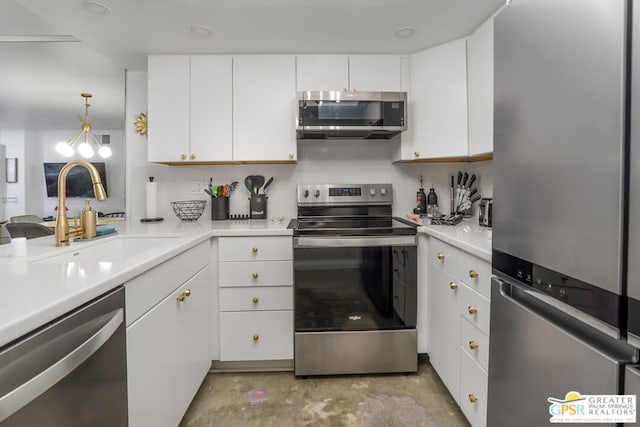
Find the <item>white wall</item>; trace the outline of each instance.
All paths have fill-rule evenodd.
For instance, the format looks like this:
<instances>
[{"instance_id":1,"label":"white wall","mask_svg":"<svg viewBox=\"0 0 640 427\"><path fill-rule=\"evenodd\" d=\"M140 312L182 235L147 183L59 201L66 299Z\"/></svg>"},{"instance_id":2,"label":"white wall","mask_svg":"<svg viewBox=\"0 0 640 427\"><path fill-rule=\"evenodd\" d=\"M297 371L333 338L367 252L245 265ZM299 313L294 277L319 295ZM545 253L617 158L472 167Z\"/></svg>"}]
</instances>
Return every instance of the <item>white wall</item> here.
<instances>
[{"instance_id":1,"label":"white wall","mask_svg":"<svg viewBox=\"0 0 640 427\"><path fill-rule=\"evenodd\" d=\"M0 129L0 144L4 145L6 149L5 158L17 158L18 166L18 183L6 183L6 197L5 214L7 219L16 215L21 215L25 213L26 194L25 171L25 142L27 138L28 131L21 129ZM5 180L4 174L0 179Z\"/></svg>"},{"instance_id":2,"label":"white wall","mask_svg":"<svg viewBox=\"0 0 640 427\"><path fill-rule=\"evenodd\" d=\"M209 199L206 194L197 195L189 194L191 180L207 181L212 177L215 185L235 181L241 182L239 188L231 197L231 214L247 214L249 210L248 192L243 183L245 176L255 174L265 175L266 180L273 175L274 181L269 189L268 216L283 216L288 219L296 216L296 184L318 183L392 183L394 190L394 215L403 216L415 207L415 195L419 185L418 179L422 173L426 192L433 185L438 196L440 209L445 213L449 212L449 190L450 176L461 170L478 176L479 191L485 198L492 195L492 161L473 163L447 163L395 164L391 162L398 142L380 141L305 141L298 144L298 165L225 165L203 166L170 166L147 163L146 138L136 134L132 123L136 114L146 111L146 72L127 72L127 130L127 212L129 217L135 220L145 217L145 183L149 176L154 176L159 188L158 203L159 214L166 219L176 219L169 203L176 200ZM201 220L210 218L210 205ZM477 205L473 211L477 217ZM263 144L270 143L266 139Z\"/></svg>"}]
</instances>

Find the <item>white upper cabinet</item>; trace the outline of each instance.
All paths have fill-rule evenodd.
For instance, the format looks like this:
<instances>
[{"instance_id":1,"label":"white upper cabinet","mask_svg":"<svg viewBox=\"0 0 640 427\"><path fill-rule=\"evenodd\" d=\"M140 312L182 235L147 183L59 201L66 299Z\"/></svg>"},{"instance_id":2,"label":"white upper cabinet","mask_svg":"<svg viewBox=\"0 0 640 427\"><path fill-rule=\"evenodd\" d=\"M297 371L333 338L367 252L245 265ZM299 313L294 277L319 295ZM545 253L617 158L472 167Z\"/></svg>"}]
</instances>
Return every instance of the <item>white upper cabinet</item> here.
<instances>
[{"instance_id":1,"label":"white upper cabinet","mask_svg":"<svg viewBox=\"0 0 640 427\"><path fill-rule=\"evenodd\" d=\"M493 19L488 19L467 41L468 78L469 126L469 155L493 152L493 73Z\"/></svg>"},{"instance_id":2,"label":"white upper cabinet","mask_svg":"<svg viewBox=\"0 0 640 427\"><path fill-rule=\"evenodd\" d=\"M297 63L297 91L309 90L316 91L341 90L365 92L370 91L402 91L401 57L396 55L301 55L296 57Z\"/></svg>"},{"instance_id":3,"label":"white upper cabinet","mask_svg":"<svg viewBox=\"0 0 640 427\"><path fill-rule=\"evenodd\" d=\"M178 55L163 55L161 56L148 56L148 111L149 115L148 134L148 158L149 162L186 161L189 153L190 101L190 85L189 81L190 65L190 56Z\"/></svg>"},{"instance_id":4,"label":"white upper cabinet","mask_svg":"<svg viewBox=\"0 0 640 427\"><path fill-rule=\"evenodd\" d=\"M149 162L208 162L232 160L232 56L151 55L148 61L148 107L149 111L148 158Z\"/></svg>"},{"instance_id":5,"label":"white upper cabinet","mask_svg":"<svg viewBox=\"0 0 640 427\"><path fill-rule=\"evenodd\" d=\"M194 161L227 161L232 159L232 57L226 56L201 55L203 56L191 56L191 105L190 140L191 154Z\"/></svg>"},{"instance_id":6,"label":"white upper cabinet","mask_svg":"<svg viewBox=\"0 0 640 427\"><path fill-rule=\"evenodd\" d=\"M239 161L291 161L296 160L295 110L297 106L296 101L296 70L295 55L247 55L234 57L233 68L233 159Z\"/></svg>"},{"instance_id":7,"label":"white upper cabinet","mask_svg":"<svg viewBox=\"0 0 640 427\"><path fill-rule=\"evenodd\" d=\"M466 40L461 39L425 50L416 54L411 57L411 81L409 93L409 116L408 121L411 128L412 148L411 159L453 157L468 156L467 75L466 52Z\"/></svg>"},{"instance_id":8,"label":"white upper cabinet","mask_svg":"<svg viewBox=\"0 0 640 427\"><path fill-rule=\"evenodd\" d=\"M398 92L402 90L401 71L401 57L396 55L351 55L349 58L349 75L350 89L361 92L380 91L385 91Z\"/></svg>"},{"instance_id":9,"label":"white upper cabinet","mask_svg":"<svg viewBox=\"0 0 640 427\"><path fill-rule=\"evenodd\" d=\"M349 57L346 55L300 55L296 57L296 68L297 91L312 91L345 90L349 89Z\"/></svg>"}]
</instances>

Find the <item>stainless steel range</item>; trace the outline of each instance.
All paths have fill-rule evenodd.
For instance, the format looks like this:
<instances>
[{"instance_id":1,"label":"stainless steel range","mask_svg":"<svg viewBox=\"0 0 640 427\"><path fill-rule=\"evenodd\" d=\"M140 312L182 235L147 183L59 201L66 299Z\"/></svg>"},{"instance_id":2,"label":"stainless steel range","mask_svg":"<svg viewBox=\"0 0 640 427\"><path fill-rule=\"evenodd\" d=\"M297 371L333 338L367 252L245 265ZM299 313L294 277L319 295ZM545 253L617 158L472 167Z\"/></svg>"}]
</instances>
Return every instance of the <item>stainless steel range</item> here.
<instances>
[{"instance_id":1,"label":"stainless steel range","mask_svg":"<svg viewBox=\"0 0 640 427\"><path fill-rule=\"evenodd\" d=\"M396 372L415 372L417 368L417 334L416 330L417 294L416 227L410 223L392 217L393 190L391 184L342 184L338 185L299 185L297 189L298 219L291 222L294 229L295 375L318 375Z\"/></svg>"}]
</instances>

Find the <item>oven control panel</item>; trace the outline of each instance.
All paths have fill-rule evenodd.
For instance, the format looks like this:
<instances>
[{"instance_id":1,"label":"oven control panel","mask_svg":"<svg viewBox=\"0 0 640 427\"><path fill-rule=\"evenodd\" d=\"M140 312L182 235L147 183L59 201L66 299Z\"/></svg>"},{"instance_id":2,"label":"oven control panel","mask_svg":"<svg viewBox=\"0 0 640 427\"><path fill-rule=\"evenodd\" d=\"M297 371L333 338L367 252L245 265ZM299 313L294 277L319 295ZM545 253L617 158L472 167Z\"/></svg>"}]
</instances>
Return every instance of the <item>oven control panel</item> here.
<instances>
[{"instance_id":1,"label":"oven control panel","mask_svg":"<svg viewBox=\"0 0 640 427\"><path fill-rule=\"evenodd\" d=\"M355 205L362 204L367 205L371 204L384 205L391 205L393 201L393 195L392 184L306 184L297 186L297 201L298 205L324 205L347 204Z\"/></svg>"}]
</instances>

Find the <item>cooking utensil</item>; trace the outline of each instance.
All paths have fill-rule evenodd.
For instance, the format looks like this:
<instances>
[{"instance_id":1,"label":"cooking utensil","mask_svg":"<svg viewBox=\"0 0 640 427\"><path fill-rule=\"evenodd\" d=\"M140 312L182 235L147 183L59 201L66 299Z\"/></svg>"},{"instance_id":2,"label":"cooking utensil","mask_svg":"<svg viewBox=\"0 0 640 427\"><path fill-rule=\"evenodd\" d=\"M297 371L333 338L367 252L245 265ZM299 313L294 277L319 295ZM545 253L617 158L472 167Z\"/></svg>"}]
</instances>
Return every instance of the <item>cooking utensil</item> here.
<instances>
[{"instance_id":1,"label":"cooking utensil","mask_svg":"<svg viewBox=\"0 0 640 427\"><path fill-rule=\"evenodd\" d=\"M253 193L253 176L251 175L249 176L247 176L244 181L245 185L245 186L250 193Z\"/></svg>"},{"instance_id":2,"label":"cooking utensil","mask_svg":"<svg viewBox=\"0 0 640 427\"><path fill-rule=\"evenodd\" d=\"M267 188L268 188L273 181L274 178L272 177L270 177L268 181L265 184L263 188L263 193L266 193Z\"/></svg>"},{"instance_id":3,"label":"cooking utensil","mask_svg":"<svg viewBox=\"0 0 640 427\"><path fill-rule=\"evenodd\" d=\"M252 177L253 183L253 194L258 194L260 189L264 184L265 180L264 176L258 175L256 175Z\"/></svg>"},{"instance_id":4,"label":"cooking utensil","mask_svg":"<svg viewBox=\"0 0 640 427\"><path fill-rule=\"evenodd\" d=\"M204 192L207 194L212 197L215 197L213 193L207 188L206 189L205 187Z\"/></svg>"},{"instance_id":5,"label":"cooking utensil","mask_svg":"<svg viewBox=\"0 0 640 427\"><path fill-rule=\"evenodd\" d=\"M225 184L222 191L222 196L224 197L228 197L230 190L230 186L229 184Z\"/></svg>"},{"instance_id":6,"label":"cooking utensil","mask_svg":"<svg viewBox=\"0 0 640 427\"><path fill-rule=\"evenodd\" d=\"M237 182L239 181L235 181L230 184L230 191L235 191L239 183Z\"/></svg>"}]
</instances>

